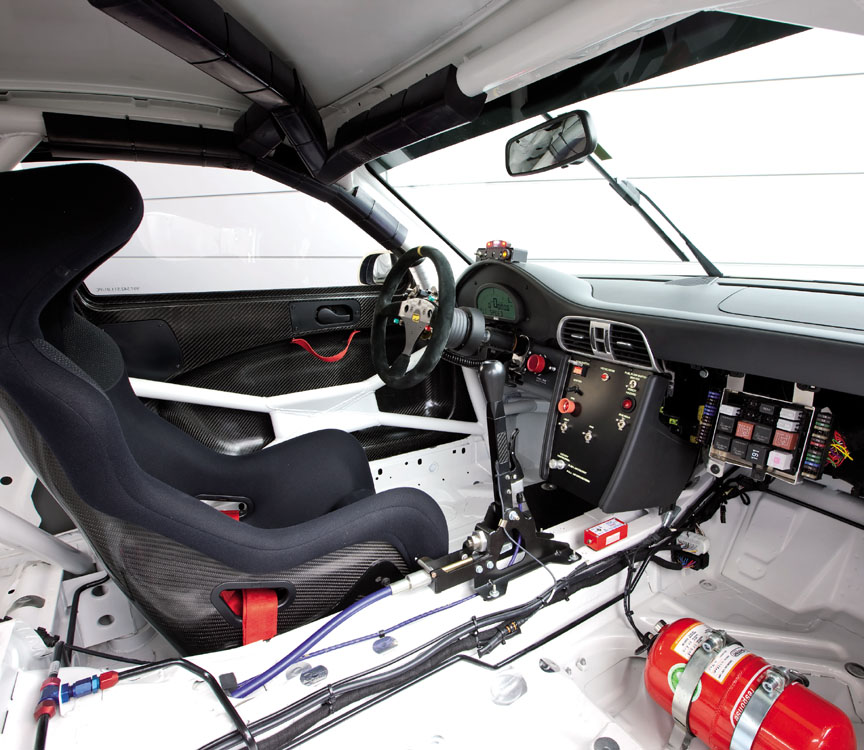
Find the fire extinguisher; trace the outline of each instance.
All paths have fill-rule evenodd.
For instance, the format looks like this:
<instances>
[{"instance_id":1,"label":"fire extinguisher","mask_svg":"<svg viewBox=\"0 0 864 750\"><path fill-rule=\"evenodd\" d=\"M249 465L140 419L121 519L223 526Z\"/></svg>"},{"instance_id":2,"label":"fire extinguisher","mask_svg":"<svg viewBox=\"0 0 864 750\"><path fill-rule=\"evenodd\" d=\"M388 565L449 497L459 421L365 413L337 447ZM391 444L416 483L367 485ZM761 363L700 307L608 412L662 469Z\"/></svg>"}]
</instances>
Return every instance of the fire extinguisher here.
<instances>
[{"instance_id":1,"label":"fire extinguisher","mask_svg":"<svg viewBox=\"0 0 864 750\"><path fill-rule=\"evenodd\" d=\"M683 618L662 627L651 646L644 674L645 685L650 697L675 718L675 729L667 747L686 748L694 734L712 750L856 750L856 740L852 724L844 712L805 687L800 676L782 667L774 667L725 634L691 618Z\"/></svg>"}]
</instances>

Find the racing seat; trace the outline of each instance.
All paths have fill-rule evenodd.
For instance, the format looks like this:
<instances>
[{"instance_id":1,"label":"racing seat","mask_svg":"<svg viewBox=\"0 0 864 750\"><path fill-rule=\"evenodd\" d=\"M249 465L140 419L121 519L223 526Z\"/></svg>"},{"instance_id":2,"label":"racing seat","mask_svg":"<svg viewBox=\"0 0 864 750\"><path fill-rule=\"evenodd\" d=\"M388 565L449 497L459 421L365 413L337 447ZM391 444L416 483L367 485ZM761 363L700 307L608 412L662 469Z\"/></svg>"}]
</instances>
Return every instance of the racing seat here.
<instances>
[{"instance_id":1,"label":"racing seat","mask_svg":"<svg viewBox=\"0 0 864 750\"><path fill-rule=\"evenodd\" d=\"M417 556L439 556L447 552L447 530L442 511L428 495L410 487L376 493L364 451L351 435L333 429L312 433L247 456L218 455L147 408L131 391L121 354L113 339L75 312L74 292L90 271L126 244L142 219L143 203L136 186L122 172L98 164L78 164L0 173L0 264L0 416L35 472L77 524L117 584L159 630L183 652L193 654L240 644L242 624L223 604L221 592L268 588L277 592L279 633L328 613L411 569ZM249 513L238 522L201 501L198 496L249 498Z\"/></svg>"}]
</instances>

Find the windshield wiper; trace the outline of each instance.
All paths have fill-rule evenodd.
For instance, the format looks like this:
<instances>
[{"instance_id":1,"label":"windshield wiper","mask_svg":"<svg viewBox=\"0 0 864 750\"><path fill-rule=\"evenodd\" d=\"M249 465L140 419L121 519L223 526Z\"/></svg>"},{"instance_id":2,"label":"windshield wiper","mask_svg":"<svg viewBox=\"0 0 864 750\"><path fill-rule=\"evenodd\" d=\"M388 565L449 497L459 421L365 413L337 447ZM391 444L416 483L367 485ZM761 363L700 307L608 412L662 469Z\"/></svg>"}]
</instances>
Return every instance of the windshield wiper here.
<instances>
[{"instance_id":1,"label":"windshield wiper","mask_svg":"<svg viewBox=\"0 0 864 750\"><path fill-rule=\"evenodd\" d=\"M682 239L708 276L720 278L724 275L717 268L668 217L659 207L652 198L643 191L625 180L620 180L612 177L592 155L586 158L592 165L604 178L618 195L636 210L640 215L659 236L682 261L689 262L691 261L678 246L660 226L647 214L640 204L640 198L647 200L650 204L676 232Z\"/></svg>"}]
</instances>

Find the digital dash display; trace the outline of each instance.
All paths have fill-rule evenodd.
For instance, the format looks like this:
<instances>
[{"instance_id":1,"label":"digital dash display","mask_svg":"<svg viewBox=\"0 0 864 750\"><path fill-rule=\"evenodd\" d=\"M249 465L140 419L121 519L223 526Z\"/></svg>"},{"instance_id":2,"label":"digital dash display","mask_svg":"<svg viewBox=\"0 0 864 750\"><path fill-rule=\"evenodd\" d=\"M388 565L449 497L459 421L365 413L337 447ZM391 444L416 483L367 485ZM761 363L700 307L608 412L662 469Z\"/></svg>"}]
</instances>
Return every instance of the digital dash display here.
<instances>
[{"instance_id":1,"label":"digital dash display","mask_svg":"<svg viewBox=\"0 0 864 750\"><path fill-rule=\"evenodd\" d=\"M507 321L517 321L519 304L514 296L503 288L495 286L489 286L479 290L476 300L476 306L484 316Z\"/></svg>"}]
</instances>

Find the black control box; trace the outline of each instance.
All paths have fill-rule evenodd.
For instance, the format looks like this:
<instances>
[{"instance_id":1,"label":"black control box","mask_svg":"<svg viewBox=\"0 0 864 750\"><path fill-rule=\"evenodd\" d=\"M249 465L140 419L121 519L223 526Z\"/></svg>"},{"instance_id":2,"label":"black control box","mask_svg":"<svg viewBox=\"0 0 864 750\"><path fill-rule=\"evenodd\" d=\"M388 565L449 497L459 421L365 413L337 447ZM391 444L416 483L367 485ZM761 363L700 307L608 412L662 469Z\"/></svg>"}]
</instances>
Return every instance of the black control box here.
<instances>
[{"instance_id":1,"label":"black control box","mask_svg":"<svg viewBox=\"0 0 864 750\"><path fill-rule=\"evenodd\" d=\"M667 379L649 370L592 359L571 359L568 364L569 373L559 400L553 407L557 412L548 464L548 480L583 500L597 505L607 512L646 508L673 502L689 477L695 462L695 447L671 434L658 417L669 383Z\"/></svg>"}]
</instances>

